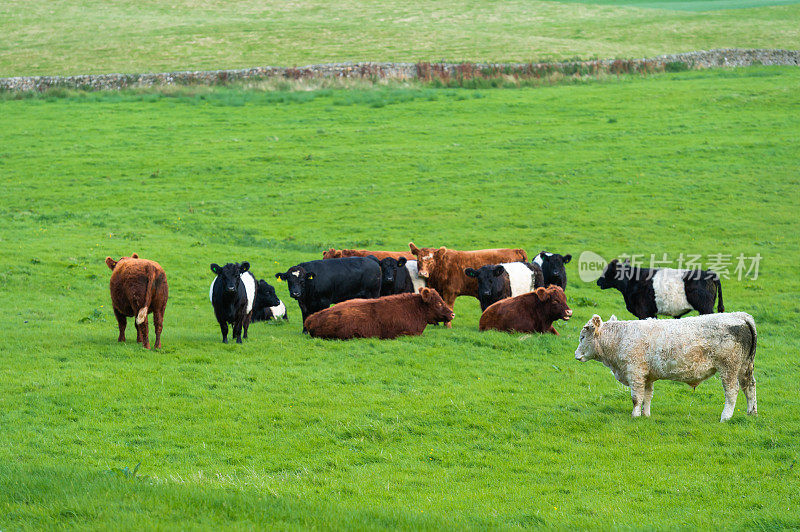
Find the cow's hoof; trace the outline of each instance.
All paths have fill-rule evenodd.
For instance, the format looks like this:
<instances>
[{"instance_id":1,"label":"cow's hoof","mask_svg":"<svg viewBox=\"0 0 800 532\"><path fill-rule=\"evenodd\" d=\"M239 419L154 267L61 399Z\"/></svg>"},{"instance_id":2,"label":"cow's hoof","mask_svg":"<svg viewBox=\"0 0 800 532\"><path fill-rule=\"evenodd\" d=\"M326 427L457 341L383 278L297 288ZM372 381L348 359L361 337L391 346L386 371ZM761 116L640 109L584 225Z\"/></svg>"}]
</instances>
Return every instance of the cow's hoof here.
<instances>
[{"instance_id":1,"label":"cow's hoof","mask_svg":"<svg viewBox=\"0 0 800 532\"><path fill-rule=\"evenodd\" d=\"M238 338L236 341L237 344L241 344L243 343L241 338Z\"/></svg>"},{"instance_id":2,"label":"cow's hoof","mask_svg":"<svg viewBox=\"0 0 800 532\"><path fill-rule=\"evenodd\" d=\"M228 341L226 338L221 341L225 344L229 343L228 342Z\"/></svg>"}]
</instances>

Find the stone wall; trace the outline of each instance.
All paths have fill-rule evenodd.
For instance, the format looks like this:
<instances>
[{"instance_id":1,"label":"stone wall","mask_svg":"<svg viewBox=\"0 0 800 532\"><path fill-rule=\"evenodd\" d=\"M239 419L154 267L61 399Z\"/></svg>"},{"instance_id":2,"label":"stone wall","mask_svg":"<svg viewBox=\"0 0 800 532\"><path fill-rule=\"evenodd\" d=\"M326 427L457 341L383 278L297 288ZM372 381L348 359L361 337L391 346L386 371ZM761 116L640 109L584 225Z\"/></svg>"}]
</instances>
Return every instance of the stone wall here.
<instances>
[{"instance_id":1,"label":"stone wall","mask_svg":"<svg viewBox=\"0 0 800 532\"><path fill-rule=\"evenodd\" d=\"M212 85L241 80L254 80L272 78L295 79L328 78L391 79L403 80L416 79L428 81L435 79L466 79L481 77L513 76L523 78L540 77L557 72L569 75L592 75L603 73L655 72L674 69L694 69L747 66L755 64L800 66L800 50L736 49L721 49L668 55L645 59L547 63L342 63L313 65L295 68L281 67L261 67L246 69L206 71L186 71L166 73L82 75L74 76L43 76L0 78L0 90L13 91L43 91L55 87L90 90L116 90L126 88L197 84Z\"/></svg>"}]
</instances>

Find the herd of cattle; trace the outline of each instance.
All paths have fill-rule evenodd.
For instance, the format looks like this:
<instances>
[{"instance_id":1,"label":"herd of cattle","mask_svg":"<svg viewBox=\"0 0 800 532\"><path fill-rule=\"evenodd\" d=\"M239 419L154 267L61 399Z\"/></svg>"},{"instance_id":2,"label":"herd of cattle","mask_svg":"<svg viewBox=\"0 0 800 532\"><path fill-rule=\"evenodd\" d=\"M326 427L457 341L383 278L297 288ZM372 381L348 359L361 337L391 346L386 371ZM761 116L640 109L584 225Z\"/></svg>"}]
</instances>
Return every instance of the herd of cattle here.
<instances>
[{"instance_id":1,"label":"herd of cattle","mask_svg":"<svg viewBox=\"0 0 800 532\"><path fill-rule=\"evenodd\" d=\"M552 323L572 316L564 291L567 284L566 266L572 256L540 251L530 263L524 249L493 249L469 251L414 246L412 241L407 252L344 249L324 251L322 259L302 262L274 276L287 283L290 296L299 303L304 333L324 339L383 338L422 334L428 324L451 324L456 297L474 296L481 304L480 330L557 334ZM649 416L654 381L664 379L686 382L693 387L718 372L726 395L722 421L731 418L740 386L747 398L749 415L757 413L753 369L757 334L753 317L743 312L724 313L721 283L714 271L640 268L612 259L597 282L600 289L615 288L621 292L627 309L641 321L619 321L613 316L605 323L595 314L583 328L575 358L581 361L597 359L607 366L621 383L630 387L635 416ZM270 284L253 276L248 262L210 265L214 276L208 293L225 344L228 340L229 323L236 343L241 343L252 321L288 318L287 309ZM147 314L153 313L155 348L159 347L168 292L166 274L158 263L134 255L115 261L110 257L105 260L112 272L110 284L113 309L119 325L119 341L124 341L127 317L135 317L137 340L149 349ZM655 320L657 315L680 317L696 309L700 315L679 320Z\"/></svg>"}]
</instances>

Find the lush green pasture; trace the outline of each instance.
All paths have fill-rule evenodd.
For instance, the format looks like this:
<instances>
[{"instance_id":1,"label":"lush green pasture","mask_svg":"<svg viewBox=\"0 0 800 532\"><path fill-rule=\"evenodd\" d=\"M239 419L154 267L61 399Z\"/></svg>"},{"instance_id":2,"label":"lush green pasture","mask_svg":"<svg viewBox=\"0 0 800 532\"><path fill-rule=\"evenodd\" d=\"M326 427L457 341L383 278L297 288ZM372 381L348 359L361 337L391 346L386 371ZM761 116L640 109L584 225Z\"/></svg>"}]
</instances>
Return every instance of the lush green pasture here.
<instances>
[{"instance_id":1,"label":"lush green pasture","mask_svg":"<svg viewBox=\"0 0 800 532\"><path fill-rule=\"evenodd\" d=\"M798 351L800 232L800 68L754 68L746 70L684 73L584 85L512 90L390 89L277 93L221 89L159 94L111 93L0 101L0 301L2 352L0 367L0 528L70 526L141 528L237 526L404 528L476 527L729 528L769 529L800 525ZM391 341L324 342L301 335L298 309L281 283L275 285L290 311L290 323L255 324L245 345L223 345L207 297L211 262L249 260L256 275L266 278L333 245L401 249L410 242L465 249L505 245L573 254L568 291L574 319L556 324L561 337L478 333L478 301L460 297L453 329L430 327L422 336ZM756 367L760 417L746 418L742 396L732 423L719 424L724 395L716 376L693 391L685 384L658 382L650 419L631 420L629 392L598 362L579 364L573 356L580 328L593 313L629 319L619 294L579 281L576 262L583 249L611 257L623 253L762 254L759 279L723 282L726 308L753 313L760 331ZM161 262L171 283L162 350L146 352L134 342L120 345L108 295L107 257L135 253Z\"/></svg>"},{"instance_id":2,"label":"lush green pasture","mask_svg":"<svg viewBox=\"0 0 800 532\"><path fill-rule=\"evenodd\" d=\"M113 2L78 0L6 0L0 3L0 76L140 72L247 67L263 65L299 66L311 63L345 61L535 61L547 59L641 57L703 49L730 47L800 49L800 4L779 0L749 0L675 1L608 0L581 2L455 0L391 2L360 0L347 2L258 0L210 2L194 0L122 0Z\"/></svg>"}]
</instances>

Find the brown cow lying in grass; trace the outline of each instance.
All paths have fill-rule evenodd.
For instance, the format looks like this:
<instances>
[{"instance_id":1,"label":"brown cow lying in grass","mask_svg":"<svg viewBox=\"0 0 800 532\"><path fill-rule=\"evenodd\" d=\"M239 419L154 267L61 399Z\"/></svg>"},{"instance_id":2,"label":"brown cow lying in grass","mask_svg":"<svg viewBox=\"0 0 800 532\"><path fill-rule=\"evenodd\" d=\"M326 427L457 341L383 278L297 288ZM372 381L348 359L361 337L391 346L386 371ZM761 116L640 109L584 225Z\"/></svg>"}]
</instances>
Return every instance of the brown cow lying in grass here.
<instances>
[{"instance_id":1,"label":"brown cow lying in grass","mask_svg":"<svg viewBox=\"0 0 800 532\"><path fill-rule=\"evenodd\" d=\"M344 249L338 250L331 248L323 253L323 259L350 257L367 257L371 255L377 258L379 261L385 258L393 258L397 260L401 258L405 258L408 260L415 260L414 254L407 252L381 251L375 251L351 249Z\"/></svg>"},{"instance_id":2,"label":"brown cow lying in grass","mask_svg":"<svg viewBox=\"0 0 800 532\"><path fill-rule=\"evenodd\" d=\"M113 309L119 325L119 342L125 342L126 317L135 317L135 326L137 330L137 339L146 349L150 348L147 317L148 313L152 313L156 337L154 348L161 348L161 335L165 309L168 297L168 286L165 272L157 262L138 258L135 252L131 257L123 257L118 261L114 261L111 257L107 257L105 262L112 271L110 282L110 290Z\"/></svg>"},{"instance_id":3,"label":"brown cow lying in grass","mask_svg":"<svg viewBox=\"0 0 800 532\"><path fill-rule=\"evenodd\" d=\"M316 312L307 318L304 325L311 336L328 339L345 339L376 337L382 339L391 339L403 335L420 335L428 324L452 320L454 316L452 309L447 306L436 291L428 288L421 288L419 293L415 294L406 293L387 296L375 299L355 299L339 303L332 307Z\"/></svg>"},{"instance_id":4,"label":"brown cow lying in grass","mask_svg":"<svg viewBox=\"0 0 800 532\"><path fill-rule=\"evenodd\" d=\"M417 248L412 241L409 246L416 259L419 276L427 280L428 287L436 289L440 293L446 304L452 308L458 296L466 295L478 298L478 283L476 279L465 275L464 270L468 268L478 269L482 266L513 262L527 262L527 253L521 249L491 249L468 251L461 251L444 248Z\"/></svg>"},{"instance_id":5,"label":"brown cow lying in grass","mask_svg":"<svg viewBox=\"0 0 800 532\"><path fill-rule=\"evenodd\" d=\"M573 311L568 307L563 289L558 286L552 285L546 288L541 287L531 292L514 297L501 300L488 307L481 316L479 323L479 330L494 329L507 332L542 333L548 333L559 335L552 325L557 319L569 320Z\"/></svg>"}]
</instances>

